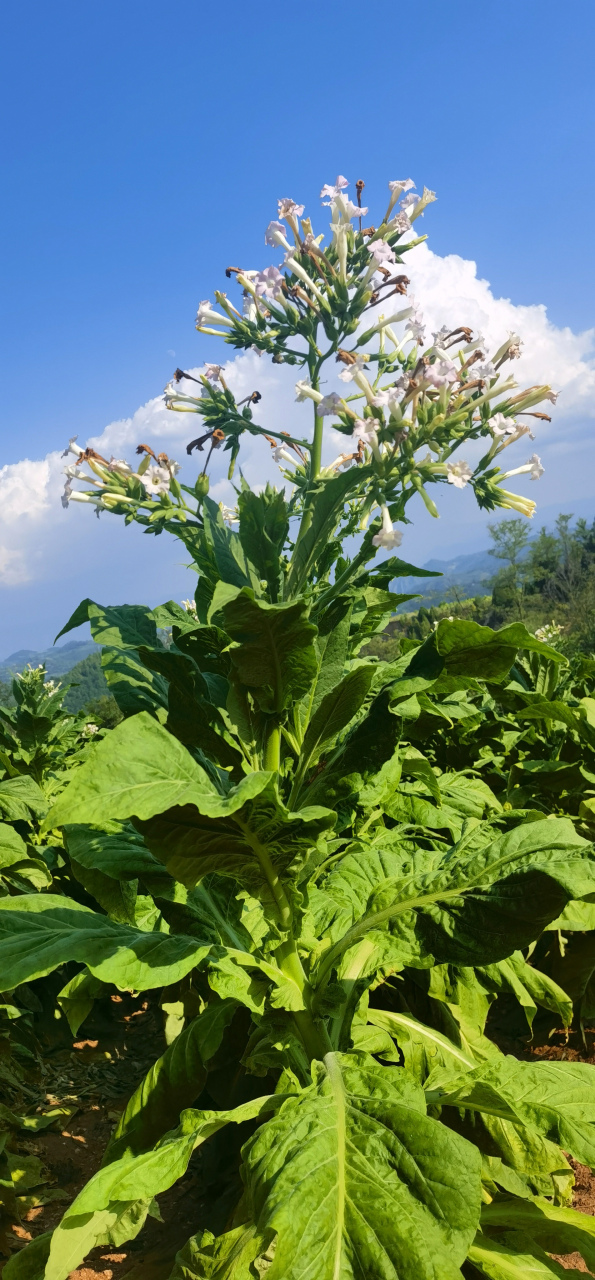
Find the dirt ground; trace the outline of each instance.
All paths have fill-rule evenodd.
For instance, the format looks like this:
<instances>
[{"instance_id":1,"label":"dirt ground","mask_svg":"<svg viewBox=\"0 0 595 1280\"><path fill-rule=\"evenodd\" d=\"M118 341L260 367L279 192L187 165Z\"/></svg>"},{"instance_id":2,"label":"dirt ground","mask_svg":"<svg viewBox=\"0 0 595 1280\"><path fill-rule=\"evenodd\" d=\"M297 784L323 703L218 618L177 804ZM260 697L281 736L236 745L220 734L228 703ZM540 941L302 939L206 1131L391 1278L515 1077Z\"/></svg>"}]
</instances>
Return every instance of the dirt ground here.
<instances>
[{"instance_id":1,"label":"dirt ground","mask_svg":"<svg viewBox=\"0 0 595 1280\"><path fill-rule=\"evenodd\" d=\"M12 1145L17 1154L36 1157L40 1162L39 1184L24 1193L20 1223L15 1223L9 1236L10 1249L17 1251L34 1237L55 1227L66 1207L99 1167L106 1145L130 1094L165 1047L161 1011L141 998L111 996L111 1006L88 1019L79 1037L49 1052L45 1060L45 1076L38 1090L38 1107L64 1105L73 1109L68 1121L34 1134L16 1133ZM205 1226L203 1191L199 1158L193 1157L185 1177L158 1199L162 1222L150 1217L137 1238L118 1249L98 1248L70 1276L69 1280L168 1280L176 1253L191 1235ZM541 1058L595 1062L595 1030L587 1030L584 1044L580 1035L536 1027L532 1042L517 1022L515 1034L506 1034L511 1026L505 1007L493 1033L503 1050L526 1060ZM576 1180L573 1204L584 1213L595 1214L595 1177L587 1167L573 1163ZM578 1253L556 1258L564 1268L590 1274Z\"/></svg>"}]
</instances>

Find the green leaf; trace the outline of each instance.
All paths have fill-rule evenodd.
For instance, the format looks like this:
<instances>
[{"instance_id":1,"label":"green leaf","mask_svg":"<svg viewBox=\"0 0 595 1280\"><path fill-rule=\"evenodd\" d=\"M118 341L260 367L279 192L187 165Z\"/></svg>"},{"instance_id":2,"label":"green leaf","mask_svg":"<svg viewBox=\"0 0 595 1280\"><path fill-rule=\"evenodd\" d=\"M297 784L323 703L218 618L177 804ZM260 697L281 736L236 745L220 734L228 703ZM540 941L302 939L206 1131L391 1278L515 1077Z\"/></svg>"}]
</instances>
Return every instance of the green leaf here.
<instances>
[{"instance_id":1,"label":"green leaf","mask_svg":"<svg viewBox=\"0 0 595 1280\"><path fill-rule=\"evenodd\" d=\"M317 660L313 640L317 632L313 624L308 621L306 604L302 601L286 605L270 605L254 598L254 593L245 588L222 609L226 629L233 643L230 649L230 657L237 679L252 695L262 711L279 715L285 711L291 703L308 691L317 674Z\"/></svg>"},{"instance_id":2,"label":"green leaf","mask_svg":"<svg viewBox=\"0 0 595 1280\"><path fill-rule=\"evenodd\" d=\"M495 1241L479 1232L469 1251L468 1258L481 1273L493 1280L549 1280L553 1277L565 1277L573 1275L580 1275L578 1271L564 1269L522 1233L504 1233Z\"/></svg>"},{"instance_id":3,"label":"green leaf","mask_svg":"<svg viewBox=\"0 0 595 1280\"><path fill-rule=\"evenodd\" d=\"M192 804L211 817L223 816L241 807L245 800L267 786L270 774L251 774L225 797L218 793L206 773L179 741L145 711L122 722L96 746L52 808L45 822L46 829L68 824L82 823L99 825L111 819L149 818L176 805Z\"/></svg>"},{"instance_id":4,"label":"green leaf","mask_svg":"<svg viewBox=\"0 0 595 1280\"><path fill-rule=\"evenodd\" d=\"M349 672L333 689L329 690L319 703L307 728L303 743L302 754L303 759L308 762L318 755L323 747L340 733L350 722L361 708L368 693L375 671L374 664L367 663L358 666Z\"/></svg>"},{"instance_id":5,"label":"green leaf","mask_svg":"<svg viewBox=\"0 0 595 1280\"><path fill-rule=\"evenodd\" d=\"M112 1231L120 1219L128 1220L129 1226L133 1227L134 1219L146 1214L153 1197L168 1189L184 1174L193 1150L225 1125L259 1117L279 1105L283 1099L264 1097L244 1104L230 1111L184 1111L179 1128L169 1133L148 1152L135 1156L125 1156L102 1167L83 1188L70 1206L53 1234L44 1280L65 1280L96 1243L102 1243L107 1232ZM139 1226L120 1236L120 1243L138 1232Z\"/></svg>"},{"instance_id":6,"label":"green leaf","mask_svg":"<svg viewBox=\"0 0 595 1280\"><path fill-rule=\"evenodd\" d=\"M473 1058L436 1029L425 1025L412 1015L399 1012L370 1008L368 1012L368 1021L374 1026L386 1031L394 1038L404 1054L406 1067L412 1071L410 1059L421 1056L411 1052L411 1048L421 1048L423 1059L423 1079L437 1066L444 1067L456 1074L464 1070L473 1070L476 1064Z\"/></svg>"},{"instance_id":7,"label":"green leaf","mask_svg":"<svg viewBox=\"0 0 595 1280\"><path fill-rule=\"evenodd\" d=\"M70 868L75 879L80 883L112 920L121 923L134 924L138 882L129 880L117 880L94 868L81 865L75 858L71 857Z\"/></svg>"},{"instance_id":8,"label":"green leaf","mask_svg":"<svg viewBox=\"0 0 595 1280\"><path fill-rule=\"evenodd\" d=\"M568 819L550 819L520 825L477 852L445 857L441 866L424 874L381 882L370 896L364 913L322 960L322 972L327 975L339 956L366 936L387 955L403 964L428 965L445 962L465 965L490 964L529 944L557 914L563 900L591 893L595 875L595 856L587 842L577 835Z\"/></svg>"},{"instance_id":9,"label":"green leaf","mask_svg":"<svg viewBox=\"0 0 595 1280\"><path fill-rule=\"evenodd\" d=\"M430 1280L439 1275L454 1280L477 1228L480 1204L480 1157L473 1147L426 1114L422 1090L403 1068L377 1066L348 1055L329 1054L315 1069L314 1084L297 1097L288 1099L277 1116L256 1132L244 1148L244 1171L258 1232L277 1232L275 1256L268 1273L269 1280L333 1280L340 1275L343 1280Z\"/></svg>"},{"instance_id":10,"label":"green leaf","mask_svg":"<svg viewBox=\"0 0 595 1280\"><path fill-rule=\"evenodd\" d=\"M0 818L5 819L9 822L15 822L20 820L29 821L32 816L43 815L47 810L47 803L40 788L33 778L27 775L20 775L16 777L7 778L0 782Z\"/></svg>"},{"instance_id":11,"label":"green leaf","mask_svg":"<svg viewBox=\"0 0 595 1280\"><path fill-rule=\"evenodd\" d=\"M175 1265L168 1280L252 1280L266 1270L266 1262L271 1260L269 1255L265 1256L266 1239L258 1233L253 1225L242 1225L216 1238L208 1230L190 1239L181 1251L176 1255Z\"/></svg>"},{"instance_id":12,"label":"green leaf","mask_svg":"<svg viewBox=\"0 0 595 1280\"><path fill-rule=\"evenodd\" d=\"M319 659L319 668L315 686L312 691L310 713L315 712L325 695L333 690L342 678L349 651L349 641L353 599L350 595L336 597L317 619L318 630L315 645Z\"/></svg>"},{"instance_id":13,"label":"green leaf","mask_svg":"<svg viewBox=\"0 0 595 1280\"><path fill-rule=\"evenodd\" d=\"M169 1130L178 1124L181 1112L195 1102L201 1092L207 1077L206 1065L216 1052L237 1007L234 1000L224 1000L211 1004L185 1028L164 1053L152 1066L129 1100L108 1146L103 1163L110 1163L126 1155L135 1155L150 1148Z\"/></svg>"},{"instance_id":14,"label":"green leaf","mask_svg":"<svg viewBox=\"0 0 595 1280\"><path fill-rule=\"evenodd\" d=\"M240 589L246 587L259 591L259 581L257 575L247 559L240 539L237 534L226 526L221 511L215 502L207 496L203 508L205 532L211 543L218 572L222 582Z\"/></svg>"},{"instance_id":15,"label":"green leaf","mask_svg":"<svg viewBox=\"0 0 595 1280\"><path fill-rule=\"evenodd\" d=\"M22 860L27 857L27 846L25 842L13 826L6 823L0 822L0 870Z\"/></svg>"},{"instance_id":16,"label":"green leaf","mask_svg":"<svg viewBox=\"0 0 595 1280\"><path fill-rule=\"evenodd\" d=\"M547 1140L556 1143L582 1163L595 1167L595 1067L588 1063L539 1061L528 1063L509 1056L490 1060L455 1080L441 1080L439 1067L426 1084L429 1098L443 1106L454 1106L482 1112L525 1126Z\"/></svg>"},{"instance_id":17,"label":"green leaf","mask_svg":"<svg viewBox=\"0 0 595 1280\"><path fill-rule=\"evenodd\" d=\"M359 486L367 468L361 467L348 470L312 486L311 521L306 533L299 539L293 554L292 566L287 583L287 591L293 596L299 591L316 559L325 549L343 513L345 500L350 490Z\"/></svg>"},{"instance_id":18,"label":"green leaf","mask_svg":"<svg viewBox=\"0 0 595 1280\"><path fill-rule=\"evenodd\" d=\"M239 538L247 559L251 562L260 578L265 581L273 603L277 602L282 589L282 574L280 558L289 529L289 514L283 491L277 491L269 483L258 494L247 487L242 489L238 498L239 524Z\"/></svg>"},{"instance_id":19,"label":"green leaf","mask_svg":"<svg viewBox=\"0 0 595 1280\"><path fill-rule=\"evenodd\" d=\"M201 799L201 813L196 803L176 807L142 824L144 838L151 851L161 860L173 877L190 888L210 872L234 877L252 893L271 902L277 876L285 877L291 867L297 869L320 836L334 825L335 814L330 810L315 805L290 813L281 802L270 774L249 774L220 804L213 820Z\"/></svg>"},{"instance_id":20,"label":"green leaf","mask_svg":"<svg viewBox=\"0 0 595 1280\"><path fill-rule=\"evenodd\" d=\"M148 933L113 921L65 898L47 894L0 898L0 965L6 990L43 976L67 961L76 961L86 965L92 974L104 982L112 982L122 990L144 990L170 984L182 978L204 959L210 950L210 944L199 946L196 939L179 935Z\"/></svg>"},{"instance_id":21,"label":"green leaf","mask_svg":"<svg viewBox=\"0 0 595 1280\"><path fill-rule=\"evenodd\" d=\"M95 1000L104 989L104 984L85 969L70 979L58 994L57 999L58 1003L64 1012L73 1036L77 1034L81 1025L92 1010Z\"/></svg>"},{"instance_id":22,"label":"green leaf","mask_svg":"<svg viewBox=\"0 0 595 1280\"><path fill-rule=\"evenodd\" d=\"M168 709L168 685L163 677L150 671L139 659L136 653L131 650L124 651L114 648L104 648L102 652L102 670L107 682L109 691L115 699L119 708L124 716L133 716L140 712L146 711L155 715L161 708Z\"/></svg>"},{"instance_id":23,"label":"green leaf","mask_svg":"<svg viewBox=\"0 0 595 1280\"><path fill-rule=\"evenodd\" d=\"M69 620L56 637L56 641L64 634L89 621L93 638L98 644L123 649L136 649L139 645L160 646L157 636L156 622L148 607L136 605L101 606L89 599L85 599L77 608Z\"/></svg>"},{"instance_id":24,"label":"green leaf","mask_svg":"<svg viewBox=\"0 0 595 1280\"><path fill-rule=\"evenodd\" d=\"M359 794L365 785L374 779L384 764L392 757L399 738L401 725L398 717L391 712L389 705L389 692L383 689L373 701L366 716L354 727L301 792L300 804L324 803L333 806L342 803L355 803Z\"/></svg>"},{"instance_id":25,"label":"green leaf","mask_svg":"<svg viewBox=\"0 0 595 1280\"><path fill-rule=\"evenodd\" d=\"M590 1270L595 1270L595 1217L568 1207L553 1204L542 1197L531 1201L503 1198L482 1206L481 1223L483 1230L487 1232L515 1229L521 1230L548 1252L565 1254L577 1251L581 1254Z\"/></svg>"},{"instance_id":26,"label":"green leaf","mask_svg":"<svg viewBox=\"0 0 595 1280\"><path fill-rule=\"evenodd\" d=\"M44 1280L45 1274L45 1269L49 1254L53 1231L48 1231L37 1236L22 1250L12 1255L4 1264L3 1273L4 1280Z\"/></svg>"}]
</instances>

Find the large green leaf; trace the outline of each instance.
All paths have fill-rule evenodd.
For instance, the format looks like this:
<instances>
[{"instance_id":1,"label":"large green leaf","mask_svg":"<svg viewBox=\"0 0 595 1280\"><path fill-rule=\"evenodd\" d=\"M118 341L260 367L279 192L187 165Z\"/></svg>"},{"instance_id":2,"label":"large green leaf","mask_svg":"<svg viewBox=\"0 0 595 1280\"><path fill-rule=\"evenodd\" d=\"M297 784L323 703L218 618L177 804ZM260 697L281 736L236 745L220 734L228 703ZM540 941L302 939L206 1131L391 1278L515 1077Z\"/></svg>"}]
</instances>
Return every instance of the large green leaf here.
<instances>
[{"instance_id":1,"label":"large green leaf","mask_svg":"<svg viewBox=\"0 0 595 1280\"><path fill-rule=\"evenodd\" d=\"M15 822L20 820L29 821L33 815L38 816L44 814L47 809L47 803L40 788L33 778L27 775L7 778L0 782L0 818L5 819L9 822Z\"/></svg>"},{"instance_id":2,"label":"large green leaf","mask_svg":"<svg viewBox=\"0 0 595 1280\"><path fill-rule=\"evenodd\" d=\"M308 621L306 604L302 601L284 605L271 605L255 598L253 592L245 588L226 604L222 610L226 629L233 643L230 649L230 658L237 679L252 695L261 711L281 715L292 702L307 692L316 676L318 666L313 640L317 633L315 626Z\"/></svg>"},{"instance_id":3,"label":"large green leaf","mask_svg":"<svg viewBox=\"0 0 595 1280\"><path fill-rule=\"evenodd\" d=\"M401 730L401 723L397 715L391 712L389 704L390 693L383 689L374 699L366 716L356 724L340 745L335 749L315 772L300 794L300 804L324 803L329 805L354 804L364 786L375 778L383 766L393 755Z\"/></svg>"},{"instance_id":4,"label":"large green leaf","mask_svg":"<svg viewBox=\"0 0 595 1280\"><path fill-rule=\"evenodd\" d=\"M89 621L93 638L98 644L124 649L136 649L140 645L159 646L155 619L147 606L133 605L101 606L87 598L77 608L69 620L58 634L56 640L66 633Z\"/></svg>"},{"instance_id":5,"label":"large green leaf","mask_svg":"<svg viewBox=\"0 0 595 1280\"><path fill-rule=\"evenodd\" d=\"M535 939L568 899L592 893L595 882L595 856L590 845L577 835L568 819L550 819L519 826L478 851L447 856L437 869L400 879L384 879L370 895L364 912L322 960L322 973L327 975L340 956L368 935L381 954L405 964L426 966L444 962L466 965L486 965L505 958Z\"/></svg>"},{"instance_id":6,"label":"large green leaf","mask_svg":"<svg viewBox=\"0 0 595 1280\"><path fill-rule=\"evenodd\" d=\"M201 1232L200 1236L192 1237L176 1256L174 1268L168 1280L254 1280L255 1275L264 1273L271 1256L266 1251L266 1239L258 1233L253 1225L247 1224L236 1228L216 1238L210 1231Z\"/></svg>"},{"instance_id":7,"label":"large green leaf","mask_svg":"<svg viewBox=\"0 0 595 1280\"><path fill-rule=\"evenodd\" d=\"M480 1232L469 1250L468 1258L481 1274L492 1280L550 1280L555 1277L579 1276L579 1271L565 1269L558 1263L552 1260L546 1252L532 1242L530 1237L518 1232L503 1233L494 1240Z\"/></svg>"},{"instance_id":8,"label":"large green leaf","mask_svg":"<svg viewBox=\"0 0 595 1280\"><path fill-rule=\"evenodd\" d=\"M132 649L106 648L102 650L102 668L109 690L124 716L132 716L144 711L156 714L161 708L166 709L168 704L168 686L166 680L160 675L149 670Z\"/></svg>"},{"instance_id":9,"label":"large green leaf","mask_svg":"<svg viewBox=\"0 0 595 1280\"><path fill-rule=\"evenodd\" d=\"M98 744L51 809L45 824L48 829L70 823L101 824L112 819L149 818L174 806L192 804L211 817L223 816L241 807L246 801L268 785L270 774L251 774L225 796L218 793L206 773L181 743L147 713L143 712L121 723Z\"/></svg>"},{"instance_id":10,"label":"large green leaf","mask_svg":"<svg viewBox=\"0 0 595 1280\"><path fill-rule=\"evenodd\" d=\"M93 975L105 982L111 982L121 989L144 990L171 984L182 978L204 959L210 950L210 943L200 946L195 938L157 933L148 933L113 921L65 898L47 894L26 895L0 899L0 968L6 990L43 976L67 961L76 961L87 966Z\"/></svg>"},{"instance_id":11,"label":"large green leaf","mask_svg":"<svg viewBox=\"0 0 595 1280\"><path fill-rule=\"evenodd\" d=\"M403 680L426 679L432 682L444 671L453 676L498 681L503 679L513 665L517 651L521 648L537 651L558 664L566 661L562 655L536 639L521 623L515 623L496 631L472 621L456 619L439 621L438 627L413 656Z\"/></svg>"},{"instance_id":12,"label":"large green leaf","mask_svg":"<svg viewBox=\"0 0 595 1280\"><path fill-rule=\"evenodd\" d=\"M277 602L282 591L281 553L289 530L289 514L283 491L278 491L268 484L259 494L244 484L238 498L239 524L239 538L246 556L257 572L260 578L265 581L273 603Z\"/></svg>"},{"instance_id":13,"label":"large green leaf","mask_svg":"<svg viewBox=\"0 0 595 1280\"><path fill-rule=\"evenodd\" d=\"M210 1005L186 1027L151 1068L128 1102L106 1151L104 1163L110 1163L127 1154L136 1155L149 1148L169 1130L177 1125L181 1111L193 1104L199 1096L207 1076L206 1065L218 1049L225 1030L233 1016L236 1006L234 1000L223 1000Z\"/></svg>"},{"instance_id":14,"label":"large green leaf","mask_svg":"<svg viewBox=\"0 0 595 1280\"><path fill-rule=\"evenodd\" d=\"M257 1132L244 1149L245 1175L258 1232L277 1232L276 1252L268 1276L273 1280L432 1280L439 1276L456 1280L479 1219L481 1162L477 1150L426 1114L422 1090L408 1073L398 1067L381 1067L357 1057L330 1054L315 1071L314 1084L299 1096L286 1100L279 1114Z\"/></svg>"},{"instance_id":15,"label":"large green leaf","mask_svg":"<svg viewBox=\"0 0 595 1280\"><path fill-rule=\"evenodd\" d=\"M292 813L282 804L270 774L249 774L229 795L227 812L220 806L214 818L204 811L206 806L201 803L201 813L195 803L175 807L140 824L147 846L163 863L174 878L191 888L209 872L232 876L257 896L275 897L275 881L279 875L286 877L290 867L298 868L321 834L333 827L335 816L331 810L314 805Z\"/></svg>"},{"instance_id":16,"label":"large green leaf","mask_svg":"<svg viewBox=\"0 0 595 1280\"><path fill-rule=\"evenodd\" d=\"M207 496L204 501L203 512L205 535L212 547L214 558L219 576L223 583L240 589L244 587L258 591L260 587L258 575L246 556L239 536L225 524L221 510L215 502Z\"/></svg>"},{"instance_id":17,"label":"large green leaf","mask_svg":"<svg viewBox=\"0 0 595 1280\"><path fill-rule=\"evenodd\" d=\"M556 1143L583 1163L595 1168L595 1067L588 1063L539 1061L527 1063L508 1056L491 1060L462 1075L456 1080L442 1078L439 1066L426 1083L427 1097L442 1106L464 1107L469 1110L483 1112L510 1122L524 1125L548 1140Z\"/></svg>"}]
</instances>

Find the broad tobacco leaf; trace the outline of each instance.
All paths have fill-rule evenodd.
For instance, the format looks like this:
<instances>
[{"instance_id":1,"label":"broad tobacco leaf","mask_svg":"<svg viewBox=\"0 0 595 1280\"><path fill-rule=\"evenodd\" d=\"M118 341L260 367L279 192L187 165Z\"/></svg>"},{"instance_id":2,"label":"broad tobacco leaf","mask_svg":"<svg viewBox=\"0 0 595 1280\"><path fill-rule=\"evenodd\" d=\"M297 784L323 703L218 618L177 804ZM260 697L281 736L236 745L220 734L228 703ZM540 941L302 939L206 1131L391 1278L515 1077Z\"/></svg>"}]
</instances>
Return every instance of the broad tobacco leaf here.
<instances>
[{"instance_id":1,"label":"broad tobacco leaf","mask_svg":"<svg viewBox=\"0 0 595 1280\"><path fill-rule=\"evenodd\" d=\"M330 1054L314 1068L314 1083L297 1097L286 1100L278 1115L260 1128L244 1149L244 1174L257 1232L277 1232L277 1243L267 1280L387 1280L456 1280L479 1220L481 1164L478 1150L426 1114L423 1091L404 1069L380 1066L359 1056Z\"/></svg>"},{"instance_id":2,"label":"broad tobacco leaf","mask_svg":"<svg viewBox=\"0 0 595 1280\"><path fill-rule=\"evenodd\" d=\"M6 990L43 976L67 961L77 961L85 965L94 976L105 982L112 982L121 990L148 990L178 981L204 960L210 949L210 941L201 947L195 938L146 932L111 920L63 897L47 894L25 894L0 900L0 969Z\"/></svg>"},{"instance_id":3,"label":"broad tobacco leaf","mask_svg":"<svg viewBox=\"0 0 595 1280\"><path fill-rule=\"evenodd\" d=\"M283 605L271 605L256 599L252 591L244 588L222 608L226 631L233 642L229 651L235 678L250 692L261 711L280 715L297 699L307 692L316 677L318 664L313 641L317 633L316 627L308 620L306 603L301 601Z\"/></svg>"}]
</instances>

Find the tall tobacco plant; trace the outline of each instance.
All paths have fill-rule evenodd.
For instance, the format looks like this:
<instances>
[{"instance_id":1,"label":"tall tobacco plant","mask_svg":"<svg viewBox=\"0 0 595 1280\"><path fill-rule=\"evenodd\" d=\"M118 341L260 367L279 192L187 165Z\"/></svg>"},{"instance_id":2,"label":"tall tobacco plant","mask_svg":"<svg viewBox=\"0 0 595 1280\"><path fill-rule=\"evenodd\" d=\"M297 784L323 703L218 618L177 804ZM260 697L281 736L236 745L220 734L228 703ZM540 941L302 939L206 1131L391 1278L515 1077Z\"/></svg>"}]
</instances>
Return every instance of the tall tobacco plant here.
<instances>
[{"instance_id":1,"label":"tall tobacco plant","mask_svg":"<svg viewBox=\"0 0 595 1280\"><path fill-rule=\"evenodd\" d=\"M76 960L82 984L95 980L138 991L166 987L173 1018L167 1048L130 1099L97 1172L57 1226L10 1262L5 1276L63 1280L95 1244L130 1240L207 1139L202 1177L216 1169L208 1220L173 1262L172 1279L269 1277L273 1280L408 1280L561 1275L550 1254L579 1250L589 1266L595 1265L595 1220L569 1207L573 1181L568 1155L595 1168L595 1080L587 1063L520 1062L503 1054L484 1032L489 999L499 980L562 1012L570 1002L554 981L530 969L527 952L569 903L595 893L594 851L568 819L502 802L473 770L448 771L423 754L424 729L476 712L466 692L504 683L520 649L555 664L561 656L517 624L497 632L466 622L442 622L427 641L391 664L360 657L361 649L406 596L390 590L394 580L420 570L378 550L397 548L408 501L417 492L435 515L431 484L473 485L479 504L531 513L534 504L501 488L510 474L541 472L538 456L510 472L500 470L502 449L529 432L519 419L554 394L545 386L518 392L505 367L519 352L515 334L490 358L468 327L444 329L424 348L422 319L404 296L408 280L399 270L412 243L411 228L434 194L414 195L411 182L394 182L378 227L361 225L369 211L349 201L344 178L323 189L332 217L328 248L294 201L282 200L265 240L286 253L282 267L226 270L242 290L241 311L222 292L199 306L198 329L304 369L296 394L313 413L312 435L266 431L254 420L258 391L238 405L220 366L207 365L192 396L180 370L165 392L170 409L202 415L205 430L187 448L229 450L231 473L244 432L267 437L290 489L251 490L240 475L235 511L211 501L205 465L193 488L177 482L175 463L142 445L139 468L74 447L64 495L181 538L199 574L195 599L185 607L105 607L85 600L64 630L89 620L124 721L95 746L45 820L48 831L61 830L76 859L113 880L135 885L134 923L49 893L0 899L0 956L12 987ZM448 821L431 826L413 804L420 786L447 811ZM345 436L344 453L323 465L324 420ZM474 472L454 451L481 438L487 446ZM323 369L338 362L342 393L320 391Z\"/></svg>"}]
</instances>

